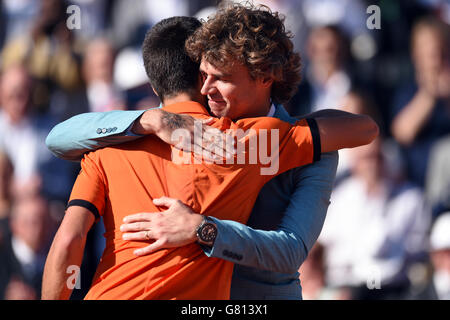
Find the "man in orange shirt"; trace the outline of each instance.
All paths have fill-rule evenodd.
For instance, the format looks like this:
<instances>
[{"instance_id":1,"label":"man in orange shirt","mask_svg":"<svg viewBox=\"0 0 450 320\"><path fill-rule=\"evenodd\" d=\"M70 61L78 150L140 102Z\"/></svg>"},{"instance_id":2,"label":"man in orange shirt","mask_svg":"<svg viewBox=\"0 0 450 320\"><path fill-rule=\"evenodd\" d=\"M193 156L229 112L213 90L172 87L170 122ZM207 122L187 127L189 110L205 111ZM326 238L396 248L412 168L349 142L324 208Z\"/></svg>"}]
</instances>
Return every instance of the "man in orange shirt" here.
<instances>
[{"instance_id":1,"label":"man in orange shirt","mask_svg":"<svg viewBox=\"0 0 450 320\"><path fill-rule=\"evenodd\" d=\"M376 129L370 119L360 116L349 115L347 119L317 119L317 128L314 120L300 121L294 126L273 118L242 119L234 123L226 117L213 121L212 126L221 129L254 129L258 133L262 129L277 129L269 134L278 133L279 170L271 175L264 176L260 174L261 164L238 163L220 165L215 163L183 164L171 162L172 148L155 137L148 137L116 147L105 148L89 154L82 160L82 169L73 190L66 215L56 236L47 260L43 286L43 298L69 298L71 290L66 286L67 276L65 272L70 265L80 265L86 235L96 217L103 214L106 231L106 247L87 299L227 299L229 294L232 264L223 260L207 258L196 244L176 248L160 250L148 256L136 257L132 251L147 244L138 241L126 242L122 240L119 228L123 217L131 213L158 209L150 200L164 196L176 197L199 213L246 222L259 189L274 175L313 161L322 152L368 143L376 136ZM188 84L183 90L164 91L158 89L164 80L156 76L150 81L163 102L164 108L153 110L155 121L165 118L175 124L185 116L170 114L187 114L199 119L210 118L202 104L205 100L197 94L203 83ZM232 81L239 79L240 88L254 93L256 97L270 97L272 81L265 79L252 79L244 66L235 66L231 75ZM342 131L351 128L355 138L342 141L335 137ZM172 46L166 51L177 57ZM175 70L183 66L167 63ZM161 45L170 46L167 36Z\"/></svg>"}]
</instances>

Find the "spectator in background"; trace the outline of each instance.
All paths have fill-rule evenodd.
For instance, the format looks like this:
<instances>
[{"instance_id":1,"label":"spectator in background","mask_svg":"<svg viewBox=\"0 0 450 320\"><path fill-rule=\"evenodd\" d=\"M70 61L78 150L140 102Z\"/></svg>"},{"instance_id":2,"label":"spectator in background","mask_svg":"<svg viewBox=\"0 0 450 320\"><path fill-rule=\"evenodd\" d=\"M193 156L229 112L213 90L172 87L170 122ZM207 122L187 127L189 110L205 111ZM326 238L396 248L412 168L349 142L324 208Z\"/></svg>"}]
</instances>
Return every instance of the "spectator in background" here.
<instances>
[{"instance_id":1,"label":"spectator in background","mask_svg":"<svg viewBox=\"0 0 450 320\"><path fill-rule=\"evenodd\" d=\"M141 52L141 46L147 31L157 22L165 18L176 16L186 16L193 15L204 6L212 4L216 4L216 0L167 0L163 1L157 0L116 0L111 7L111 24L107 31L107 35L111 41L112 45L117 51L117 55L114 68L114 76L115 82L118 86L125 94L127 109L146 109L150 107L154 107L159 104L159 100L152 90L148 83Z\"/></svg>"},{"instance_id":2,"label":"spectator in background","mask_svg":"<svg viewBox=\"0 0 450 320\"><path fill-rule=\"evenodd\" d=\"M11 184L12 170L12 166L6 154L0 151L0 240L3 234L2 230L4 230L3 225L3 220L9 216L10 207L11 203L11 190L10 186Z\"/></svg>"},{"instance_id":3,"label":"spectator in background","mask_svg":"<svg viewBox=\"0 0 450 320\"><path fill-rule=\"evenodd\" d=\"M95 39L88 44L85 52L82 69L84 78L86 83L86 91L88 102L90 112L102 112L120 109L125 110L125 104L123 95L114 83L113 78L115 54L113 48L107 39Z\"/></svg>"},{"instance_id":4,"label":"spectator in background","mask_svg":"<svg viewBox=\"0 0 450 320\"><path fill-rule=\"evenodd\" d=\"M351 155L351 175L340 183L333 191L327 217L321 234L318 241L325 247L326 280L327 286L334 288L351 288L351 299L387 299L398 298L404 295L409 286L408 271L411 265L424 259L423 243L428 229L428 216L423 206L422 195L419 189L406 182L399 182L392 178L387 169L389 165L383 152L383 142L380 138L369 145L354 149ZM367 283L371 281L382 289L369 290Z\"/></svg>"},{"instance_id":5,"label":"spectator in background","mask_svg":"<svg viewBox=\"0 0 450 320\"><path fill-rule=\"evenodd\" d=\"M50 199L66 201L74 178L71 173L74 169L73 164L59 160L52 156L45 146L45 138L55 122L48 117L34 115L31 110L30 95L32 91L32 84L29 74L23 66L9 66L2 74L0 81L0 150L7 156L13 167L13 192L22 195L26 193L32 194L41 189Z\"/></svg>"},{"instance_id":6,"label":"spectator in background","mask_svg":"<svg viewBox=\"0 0 450 320\"><path fill-rule=\"evenodd\" d=\"M409 298L411 299L430 300L450 300L450 219L450 210L438 217L433 224L431 231L429 245L430 243L430 255L432 267L432 275L428 282L421 286L418 286L413 289Z\"/></svg>"},{"instance_id":7,"label":"spectator in background","mask_svg":"<svg viewBox=\"0 0 450 320\"><path fill-rule=\"evenodd\" d=\"M115 1L99 0L68 0L67 6L73 4L80 8L80 29L74 29L75 37L78 44L84 47L85 44L94 39L105 35L105 33L110 23L110 13Z\"/></svg>"},{"instance_id":8,"label":"spectator in background","mask_svg":"<svg viewBox=\"0 0 450 320\"><path fill-rule=\"evenodd\" d=\"M449 40L449 27L435 18L424 18L416 23L412 31L411 40L411 46L412 58L415 70L415 81L400 89L395 99L391 129L393 135L403 148L409 178L421 187L424 185L430 150L437 140L450 132L450 61L448 56Z\"/></svg>"},{"instance_id":9,"label":"spectator in background","mask_svg":"<svg viewBox=\"0 0 450 320\"><path fill-rule=\"evenodd\" d=\"M325 286L325 274L324 253L324 247L320 243L316 243L308 254L308 258L304 261L299 270L302 289L303 300L317 300L323 298L323 294Z\"/></svg>"},{"instance_id":10,"label":"spectator in background","mask_svg":"<svg viewBox=\"0 0 450 320\"><path fill-rule=\"evenodd\" d=\"M115 47L120 50L128 46L135 47L140 47L145 36L146 31L157 22L165 18L173 16L185 16L189 15L189 1L183 0L167 0L163 1L157 0L117 0L112 9L112 17L111 36L114 42Z\"/></svg>"},{"instance_id":11,"label":"spectator in background","mask_svg":"<svg viewBox=\"0 0 450 320\"><path fill-rule=\"evenodd\" d=\"M26 282L19 278L13 277L9 282L6 288L4 296L4 300L37 300L39 296L35 289L26 283Z\"/></svg>"},{"instance_id":12,"label":"spectator in background","mask_svg":"<svg viewBox=\"0 0 450 320\"><path fill-rule=\"evenodd\" d=\"M350 92L338 100L338 104L343 111L349 112L357 114L365 114L371 116L377 123L380 128L382 128L381 118L377 111L377 108L373 105L371 97L362 93L355 89L352 89ZM350 174L351 160L352 162L351 153L348 149L344 149L339 151L339 161L336 178L336 186L340 181L340 180L346 177Z\"/></svg>"},{"instance_id":13,"label":"spectator in background","mask_svg":"<svg viewBox=\"0 0 450 320\"><path fill-rule=\"evenodd\" d=\"M447 135L439 140L434 144L430 153L430 158L426 178L426 185L425 192L427 201L428 201L433 213L433 217L437 217L441 212L450 210L450 135Z\"/></svg>"},{"instance_id":14,"label":"spectator in background","mask_svg":"<svg viewBox=\"0 0 450 320\"><path fill-rule=\"evenodd\" d=\"M307 67L303 82L299 88L299 92L293 98L289 104L289 108L293 114L297 115L320 110L327 108L334 108L339 109L339 100L343 98L349 91L351 86L351 81L349 76L344 69L344 65L346 48L344 37L340 30L334 26L326 26L313 29L308 39L307 48L307 53L309 64Z\"/></svg>"},{"instance_id":15,"label":"spectator in background","mask_svg":"<svg viewBox=\"0 0 450 320\"><path fill-rule=\"evenodd\" d=\"M377 104L375 106L373 95L363 90L354 88L338 102L340 107L343 111L358 114L364 114L368 115L375 120L380 128L384 127L382 116ZM394 180L399 180L404 179L404 165L401 159L400 151L397 143L392 139L384 139L383 144L384 152L386 159L389 164L385 170L389 170L389 176ZM338 185L341 180L347 177L351 174L352 159L351 152L347 149L339 150L339 162L335 185Z\"/></svg>"},{"instance_id":16,"label":"spectator in background","mask_svg":"<svg viewBox=\"0 0 450 320\"><path fill-rule=\"evenodd\" d=\"M7 281L5 276L6 270L1 266L2 262L6 260L6 258L4 255L5 250L4 249L8 239L10 233L9 226L9 220L11 203L10 188L12 169L10 162L6 155L0 151L0 297L1 293L7 285Z\"/></svg>"},{"instance_id":17,"label":"spectator in background","mask_svg":"<svg viewBox=\"0 0 450 320\"><path fill-rule=\"evenodd\" d=\"M83 85L77 90L71 92L63 91L54 92L50 107L50 113L60 120L65 120L80 113L109 111L118 109L122 110L126 108L125 94L122 91L116 84L114 80L115 66L115 51L108 39L104 38L96 38L87 42L83 54L81 70ZM137 78L136 74L133 69L133 65L129 62L126 77ZM139 67L143 67L143 64Z\"/></svg>"},{"instance_id":18,"label":"spectator in background","mask_svg":"<svg viewBox=\"0 0 450 320\"><path fill-rule=\"evenodd\" d=\"M25 187L34 178L37 173L37 167L38 147L37 136L34 127L31 123L29 116L30 97L31 87L31 80L27 71L21 66L12 66L4 71L0 80L0 101L1 105L0 114L0 148L11 161L14 171L14 180L16 185Z\"/></svg>"},{"instance_id":19,"label":"spectator in background","mask_svg":"<svg viewBox=\"0 0 450 320\"><path fill-rule=\"evenodd\" d=\"M11 188L12 166L7 156L0 150L0 252L8 237L10 232L9 227L9 220L11 205ZM3 261L2 257L0 255L0 261ZM2 285L0 282L0 288ZM0 278L2 277L0 273Z\"/></svg>"},{"instance_id":20,"label":"spectator in background","mask_svg":"<svg viewBox=\"0 0 450 320\"><path fill-rule=\"evenodd\" d=\"M351 298L348 291L341 289L337 290L326 287L326 281L325 252L325 248L320 243L316 243L309 253L307 258L301 266L299 270L302 289L303 300L347 300Z\"/></svg>"},{"instance_id":21,"label":"spectator in background","mask_svg":"<svg viewBox=\"0 0 450 320\"><path fill-rule=\"evenodd\" d=\"M33 25L32 23L39 9L40 1L38 0L5 0L0 2L0 35L0 39L0 48L1 50L3 42L7 42L23 34L27 34L30 32Z\"/></svg>"},{"instance_id":22,"label":"spectator in background","mask_svg":"<svg viewBox=\"0 0 450 320\"><path fill-rule=\"evenodd\" d=\"M66 23L67 16L66 11L65 1L57 0L41 0L38 13L34 21L31 33L26 33L18 37L13 39L5 45L2 54L2 64L3 68L16 64L25 64L30 73L36 80L32 95L33 103L33 107L43 112L47 111L53 92L57 90L62 90L69 91L77 89L81 84L79 65L74 53L72 37L71 31L67 28Z\"/></svg>"},{"instance_id":23,"label":"spectator in background","mask_svg":"<svg viewBox=\"0 0 450 320\"><path fill-rule=\"evenodd\" d=\"M326 281L325 247L317 242L313 247L308 255L307 259L304 261L299 270L302 289L303 300L351 300L351 291L345 288L332 288L327 286Z\"/></svg>"},{"instance_id":24,"label":"spectator in background","mask_svg":"<svg viewBox=\"0 0 450 320\"><path fill-rule=\"evenodd\" d=\"M308 31L308 27L306 23L306 17L304 16L304 12L301 7L301 1L295 0L254 0L253 3L267 6L273 11L279 12L281 14L286 18L284 22L287 30L291 32L293 37L292 39L294 46L294 50L301 52L303 51L303 43ZM243 1L236 0L233 2L241 2Z\"/></svg>"},{"instance_id":25,"label":"spectator in background","mask_svg":"<svg viewBox=\"0 0 450 320\"><path fill-rule=\"evenodd\" d=\"M9 286L9 292L15 296L18 294L15 282L19 281L33 289L36 297L39 297L43 269L51 240L56 227L49 214L49 209L47 201L39 195L33 196L18 197L14 204L11 212L10 223L11 236L6 244L2 245L2 251L0 254L3 258L1 266L2 269L0 283ZM3 299L8 292L7 288L4 287L0 289L0 298ZM11 292L11 284L16 289Z\"/></svg>"},{"instance_id":26,"label":"spectator in background","mask_svg":"<svg viewBox=\"0 0 450 320\"><path fill-rule=\"evenodd\" d=\"M327 25L335 25L352 37L355 37L363 33L367 32L366 21L367 17L366 12L366 1L356 0L323 0L319 1L313 0L293 0L293 2L299 2L301 5L301 9L306 19L306 24L314 28Z\"/></svg>"}]
</instances>

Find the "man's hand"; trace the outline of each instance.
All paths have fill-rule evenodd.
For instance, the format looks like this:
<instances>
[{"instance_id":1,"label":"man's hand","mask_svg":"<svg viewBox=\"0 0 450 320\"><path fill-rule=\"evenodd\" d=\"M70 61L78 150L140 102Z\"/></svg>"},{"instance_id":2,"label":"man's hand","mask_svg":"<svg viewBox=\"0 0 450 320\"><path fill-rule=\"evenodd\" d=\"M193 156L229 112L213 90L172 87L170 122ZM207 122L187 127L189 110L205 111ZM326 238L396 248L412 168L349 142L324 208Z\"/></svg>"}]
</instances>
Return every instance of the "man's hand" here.
<instances>
[{"instance_id":1,"label":"man's hand","mask_svg":"<svg viewBox=\"0 0 450 320\"><path fill-rule=\"evenodd\" d=\"M139 256L151 253L160 249L178 247L192 243L197 241L196 230L203 220L203 216L194 212L187 206L178 200L166 197L152 200L155 205L169 208L165 212L146 213L142 213L126 216L123 220L124 224L120 225L120 230L124 233L122 238L125 240L155 240L153 243L146 247L134 251L134 254Z\"/></svg>"},{"instance_id":2,"label":"man's hand","mask_svg":"<svg viewBox=\"0 0 450 320\"><path fill-rule=\"evenodd\" d=\"M196 119L188 115L171 113L160 109L150 109L143 113L139 120L133 125L132 130L134 133L144 135L151 134L155 134L162 140L180 150L192 152L198 156L200 155L209 160L214 160L231 158L235 153L232 139L227 139L227 135L218 129L207 125L212 123L213 117L205 120Z\"/></svg>"}]
</instances>

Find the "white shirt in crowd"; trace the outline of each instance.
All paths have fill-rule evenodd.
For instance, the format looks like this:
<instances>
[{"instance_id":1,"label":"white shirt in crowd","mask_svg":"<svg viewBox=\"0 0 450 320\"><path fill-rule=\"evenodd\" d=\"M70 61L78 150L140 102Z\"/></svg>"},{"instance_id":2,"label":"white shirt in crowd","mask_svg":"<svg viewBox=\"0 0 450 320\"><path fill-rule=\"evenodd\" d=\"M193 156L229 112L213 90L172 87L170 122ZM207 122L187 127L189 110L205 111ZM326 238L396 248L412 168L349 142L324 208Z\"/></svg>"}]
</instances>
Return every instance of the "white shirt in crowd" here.
<instances>
[{"instance_id":1,"label":"white shirt in crowd","mask_svg":"<svg viewBox=\"0 0 450 320\"><path fill-rule=\"evenodd\" d=\"M15 124L10 123L6 114L0 111L0 151L4 152L9 158L13 165L14 169L14 178L19 182L25 182L32 177L32 175L36 173L38 159L42 150L45 154L47 149L45 146L44 140L40 138L35 129L32 125L30 119L26 118L19 123Z\"/></svg>"},{"instance_id":2,"label":"white shirt in crowd","mask_svg":"<svg viewBox=\"0 0 450 320\"><path fill-rule=\"evenodd\" d=\"M326 279L328 285L333 287L365 285L369 282L384 284L394 284L405 279L406 275L405 266L406 259L425 250L425 240L429 224L428 215L424 209L421 191L414 187L403 186L395 189L386 181L384 191L376 196L368 196L364 184L358 179L354 177L349 177L340 184L332 193L331 202L321 235L318 241L325 246L325 262L327 270Z\"/></svg>"}]
</instances>

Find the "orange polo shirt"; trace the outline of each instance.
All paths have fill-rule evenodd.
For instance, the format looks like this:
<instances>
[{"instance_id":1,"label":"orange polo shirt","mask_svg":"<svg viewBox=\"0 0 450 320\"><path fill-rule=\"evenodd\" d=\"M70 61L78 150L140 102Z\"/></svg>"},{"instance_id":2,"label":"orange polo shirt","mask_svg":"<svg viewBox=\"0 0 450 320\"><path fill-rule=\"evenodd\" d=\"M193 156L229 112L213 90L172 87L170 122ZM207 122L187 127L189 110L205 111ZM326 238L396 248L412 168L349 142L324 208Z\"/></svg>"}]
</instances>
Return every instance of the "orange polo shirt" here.
<instances>
[{"instance_id":1,"label":"orange polo shirt","mask_svg":"<svg viewBox=\"0 0 450 320\"><path fill-rule=\"evenodd\" d=\"M233 263L218 258L208 258L196 243L176 248L164 249L148 255L139 257L133 254L133 250L149 245L143 241L124 241L119 228L125 216L140 212L156 212L164 210L153 204L152 200L164 196L178 199L199 213L225 219L246 223L258 194L263 185L274 176L295 167L311 163L320 156L320 140L314 120L300 120L294 126L274 118L263 117L233 121L227 118L216 119L212 126L221 129L254 129L258 136L263 129L277 128L279 136L279 169L269 175L262 175L260 169L269 165L260 163L240 164L236 160L234 164L197 163L185 164L171 160L173 147L163 142L154 135L116 146L104 148L85 155L81 163L82 168L73 188L68 206L76 205L86 207L97 217L104 216L106 246L99 264L91 287L85 299L229 299ZM205 119L210 117L203 106L195 102L183 102L164 107L165 111L187 114L200 119ZM268 142L272 133L269 129Z\"/></svg>"}]
</instances>

